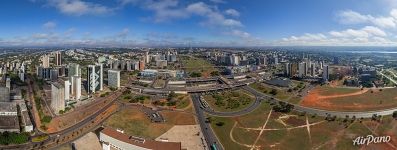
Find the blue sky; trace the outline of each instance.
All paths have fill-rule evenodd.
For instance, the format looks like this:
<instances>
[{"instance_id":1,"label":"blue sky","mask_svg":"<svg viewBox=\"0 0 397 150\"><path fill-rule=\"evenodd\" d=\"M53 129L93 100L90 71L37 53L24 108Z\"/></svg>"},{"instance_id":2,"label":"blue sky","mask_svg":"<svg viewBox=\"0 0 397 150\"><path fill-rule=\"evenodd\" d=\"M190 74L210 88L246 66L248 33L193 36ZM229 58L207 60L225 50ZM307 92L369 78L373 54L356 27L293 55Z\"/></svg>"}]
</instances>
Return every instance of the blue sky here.
<instances>
[{"instance_id":1,"label":"blue sky","mask_svg":"<svg viewBox=\"0 0 397 150\"><path fill-rule=\"evenodd\" d=\"M194 46L261 46L284 45L321 45L388 46L395 46L397 38L396 34L397 24L397 1L393 0L268 0L96 0L2 0L0 7L0 46L118 46L122 47L141 46L186 46L190 44Z\"/></svg>"}]
</instances>

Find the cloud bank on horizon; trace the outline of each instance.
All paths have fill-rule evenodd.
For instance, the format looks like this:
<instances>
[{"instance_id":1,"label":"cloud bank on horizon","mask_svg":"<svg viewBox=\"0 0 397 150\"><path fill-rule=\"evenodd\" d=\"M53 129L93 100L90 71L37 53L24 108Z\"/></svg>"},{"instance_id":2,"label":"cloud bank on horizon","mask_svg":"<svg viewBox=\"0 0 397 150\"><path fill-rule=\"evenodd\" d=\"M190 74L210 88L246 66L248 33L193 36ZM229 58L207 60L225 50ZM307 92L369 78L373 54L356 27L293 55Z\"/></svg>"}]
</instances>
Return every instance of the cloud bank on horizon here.
<instances>
[{"instance_id":1,"label":"cloud bank on horizon","mask_svg":"<svg viewBox=\"0 0 397 150\"><path fill-rule=\"evenodd\" d=\"M253 0L249 1L221 0L120 0L101 1L89 0L28 0L21 2L6 0L0 7L0 18L3 22L0 26L0 46L92 46L115 47L150 46L278 46L295 45L306 46L397 46L397 1L389 0L371 0L363 2L356 0L347 0L343 3L331 0L318 1L314 0L303 0L298 2L290 0L270 1Z\"/></svg>"}]
</instances>

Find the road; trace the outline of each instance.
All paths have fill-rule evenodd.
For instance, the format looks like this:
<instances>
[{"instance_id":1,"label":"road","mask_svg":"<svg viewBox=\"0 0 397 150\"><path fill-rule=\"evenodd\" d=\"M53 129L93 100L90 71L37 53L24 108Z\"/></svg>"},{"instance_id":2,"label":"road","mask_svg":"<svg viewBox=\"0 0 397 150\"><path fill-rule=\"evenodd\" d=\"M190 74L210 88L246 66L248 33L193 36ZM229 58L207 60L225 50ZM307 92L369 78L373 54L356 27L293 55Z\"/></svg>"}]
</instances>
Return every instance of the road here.
<instances>
[{"instance_id":1,"label":"road","mask_svg":"<svg viewBox=\"0 0 397 150\"><path fill-rule=\"evenodd\" d=\"M336 116L340 118L344 118L347 116L351 117L354 116L357 118L371 118L374 114L383 116L385 115L389 115L393 114L394 111L397 111L397 108L393 108L380 110L374 111L351 112L343 111L335 111L325 110L307 107L302 106L295 104L290 103L288 104L294 105L294 110L302 112L306 112L306 113L325 117L329 115L334 116ZM245 86L244 88L252 93L256 96L260 98L267 99L272 102L274 103L278 102L282 102L289 103L270 96L257 91L249 86Z\"/></svg>"},{"instance_id":2,"label":"road","mask_svg":"<svg viewBox=\"0 0 397 150\"><path fill-rule=\"evenodd\" d=\"M214 116L225 117L232 117L241 116L249 113L253 111L258 107L259 107L262 101L262 98L255 96L255 100L253 104L252 104L248 107L238 111L230 112L221 112L215 111L212 109L208 107L207 108L203 108L202 110L209 114ZM195 100L192 101L197 101L199 104L200 106L199 99ZM246 90L250 92L252 91ZM245 87L242 88L245 89Z\"/></svg>"},{"instance_id":3,"label":"road","mask_svg":"<svg viewBox=\"0 0 397 150\"><path fill-rule=\"evenodd\" d=\"M198 94L193 94L191 95L194 106L196 112L197 118L201 128L203 134L206 140L208 146L214 145L218 150L223 150L223 148L221 144L217 138L215 134L211 128L210 123L206 123L206 118L204 112L200 107L200 103L199 101L200 95ZM209 149L211 148L206 148Z\"/></svg>"},{"instance_id":4,"label":"road","mask_svg":"<svg viewBox=\"0 0 397 150\"><path fill-rule=\"evenodd\" d=\"M92 129L87 131L85 130L84 131L88 132L90 131L100 124L106 119L102 118L100 119L103 121L98 122L94 121L96 120L98 116L102 116L105 111L111 106L113 105L115 101L121 94L123 90L121 90L113 93L107 97L110 102L92 115L77 123L70 127L63 130L62 131L49 134L49 139L46 140L40 143L35 143L31 142L19 145L0 146L0 149L33 149L31 148L38 149L46 149L55 148L56 146L60 146L62 143L57 144L56 140L57 141L61 140L61 138L63 138L68 137L66 141L71 141L78 138L77 134L78 135L84 135L80 132L84 130L83 129L88 129L86 128ZM68 135L77 135L72 137L70 139Z\"/></svg>"},{"instance_id":5,"label":"road","mask_svg":"<svg viewBox=\"0 0 397 150\"><path fill-rule=\"evenodd\" d=\"M379 71L380 74L388 79L396 85L397 85L397 82L395 80L388 76Z\"/></svg>"}]
</instances>

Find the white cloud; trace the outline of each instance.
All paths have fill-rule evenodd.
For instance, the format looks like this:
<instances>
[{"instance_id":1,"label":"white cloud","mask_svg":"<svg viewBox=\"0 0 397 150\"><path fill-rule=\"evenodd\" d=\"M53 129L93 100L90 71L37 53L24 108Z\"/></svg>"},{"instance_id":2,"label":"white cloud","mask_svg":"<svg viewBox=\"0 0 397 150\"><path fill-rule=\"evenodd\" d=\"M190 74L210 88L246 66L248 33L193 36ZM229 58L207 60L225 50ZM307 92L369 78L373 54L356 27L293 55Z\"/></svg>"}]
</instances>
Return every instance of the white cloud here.
<instances>
[{"instance_id":1,"label":"white cloud","mask_svg":"<svg viewBox=\"0 0 397 150\"><path fill-rule=\"evenodd\" d=\"M252 36L248 33L240 30L233 30L229 33L227 33L227 34L235 36L242 38L249 38Z\"/></svg>"},{"instance_id":2,"label":"white cloud","mask_svg":"<svg viewBox=\"0 0 397 150\"><path fill-rule=\"evenodd\" d=\"M325 34L321 33L311 34L312 33L307 33L301 36L291 36L287 38L282 38L282 40L275 43L285 45L323 45L327 46L340 45L355 45L359 46L378 45L393 45L397 44L396 42L392 42L387 39L387 33L380 29L376 27L372 26L367 26L360 29L348 29L340 31L331 31Z\"/></svg>"},{"instance_id":3,"label":"white cloud","mask_svg":"<svg viewBox=\"0 0 397 150\"><path fill-rule=\"evenodd\" d=\"M56 8L62 13L69 15L77 16L86 15L102 15L112 13L113 10L112 9L102 5L89 2L87 2L80 0L48 0L48 5Z\"/></svg>"},{"instance_id":4,"label":"white cloud","mask_svg":"<svg viewBox=\"0 0 397 150\"><path fill-rule=\"evenodd\" d=\"M397 9L392 9L390 13L391 17L394 17L392 18L397 19Z\"/></svg>"},{"instance_id":5,"label":"white cloud","mask_svg":"<svg viewBox=\"0 0 397 150\"><path fill-rule=\"evenodd\" d=\"M237 20L233 19L228 19L219 12L213 9L208 5L202 2L198 2L196 3L191 4L186 8L187 12L194 14L199 15L207 18L207 20L205 23L205 24L214 25L219 25L229 27L239 27L243 26L241 22Z\"/></svg>"},{"instance_id":6,"label":"white cloud","mask_svg":"<svg viewBox=\"0 0 397 150\"><path fill-rule=\"evenodd\" d=\"M239 17L240 15L240 14L237 10L233 9L229 9L225 11L225 14L236 17Z\"/></svg>"},{"instance_id":7,"label":"white cloud","mask_svg":"<svg viewBox=\"0 0 397 150\"><path fill-rule=\"evenodd\" d=\"M53 29L58 25L56 23L52 21L49 21L43 24L43 28L48 29Z\"/></svg>"},{"instance_id":8,"label":"white cloud","mask_svg":"<svg viewBox=\"0 0 397 150\"><path fill-rule=\"evenodd\" d=\"M365 31L370 34L376 36L383 36L381 37L387 36L386 32L385 32L382 30L376 27L371 26L367 26L361 29L361 30Z\"/></svg>"},{"instance_id":9,"label":"white cloud","mask_svg":"<svg viewBox=\"0 0 397 150\"><path fill-rule=\"evenodd\" d=\"M390 17L380 17L378 18L374 18L371 20L373 24L374 24L380 27L385 28L395 28L396 26L396 24L394 18Z\"/></svg>"},{"instance_id":10,"label":"white cloud","mask_svg":"<svg viewBox=\"0 0 397 150\"><path fill-rule=\"evenodd\" d=\"M345 24L357 24L370 23L379 27L384 28L394 28L396 27L397 17L397 10L393 9L390 13L390 16L381 16L375 17L371 15L363 15L357 12L351 10L341 11L337 14L337 18L338 18L340 23Z\"/></svg>"},{"instance_id":11,"label":"white cloud","mask_svg":"<svg viewBox=\"0 0 397 150\"><path fill-rule=\"evenodd\" d=\"M350 10L345 10L347 11L342 11L338 12L337 16L339 20L340 23L345 24L351 24L364 23L371 19L372 17L373 16L369 16L363 15L357 12Z\"/></svg>"}]
</instances>

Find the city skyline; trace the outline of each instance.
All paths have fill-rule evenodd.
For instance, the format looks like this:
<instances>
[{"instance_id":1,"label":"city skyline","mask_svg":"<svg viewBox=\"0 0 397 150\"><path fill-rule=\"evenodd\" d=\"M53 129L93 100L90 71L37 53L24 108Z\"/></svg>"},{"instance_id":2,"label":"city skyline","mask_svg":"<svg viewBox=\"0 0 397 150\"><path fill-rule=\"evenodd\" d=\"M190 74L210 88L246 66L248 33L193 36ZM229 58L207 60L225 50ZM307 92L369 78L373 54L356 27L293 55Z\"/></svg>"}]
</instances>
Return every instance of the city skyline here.
<instances>
[{"instance_id":1,"label":"city skyline","mask_svg":"<svg viewBox=\"0 0 397 150\"><path fill-rule=\"evenodd\" d=\"M390 0L372 0L363 2L355 0L349 0L342 3L329 0L323 1L306 0L297 2L293 1L243 1L209 0L198 1L194 0L185 1L177 0L151 0L147 1L135 0L94 1L89 0L23 0L19 1L5 1L0 7L0 18L4 20L0 26L0 46L4 47L21 46L54 46L123 47L143 46L147 47L170 46L202 46L206 47L229 46L396 46L397 12L397 2Z\"/></svg>"}]
</instances>

